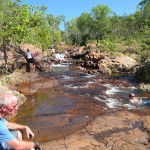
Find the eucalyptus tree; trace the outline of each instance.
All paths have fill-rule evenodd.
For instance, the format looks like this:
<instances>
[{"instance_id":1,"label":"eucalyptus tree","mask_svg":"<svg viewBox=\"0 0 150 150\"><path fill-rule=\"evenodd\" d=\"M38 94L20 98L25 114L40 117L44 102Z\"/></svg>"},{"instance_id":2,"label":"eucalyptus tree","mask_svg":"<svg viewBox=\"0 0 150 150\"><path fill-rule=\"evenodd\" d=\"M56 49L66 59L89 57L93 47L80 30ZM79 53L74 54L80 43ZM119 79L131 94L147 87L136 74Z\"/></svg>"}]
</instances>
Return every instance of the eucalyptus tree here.
<instances>
[{"instance_id":1,"label":"eucalyptus tree","mask_svg":"<svg viewBox=\"0 0 150 150\"><path fill-rule=\"evenodd\" d=\"M150 2L150 0L142 0L139 4L141 10L142 12L145 8Z\"/></svg>"},{"instance_id":2,"label":"eucalyptus tree","mask_svg":"<svg viewBox=\"0 0 150 150\"><path fill-rule=\"evenodd\" d=\"M121 17L121 21L122 35L123 37L127 37L132 36L137 32L136 29L136 24L135 26L136 21L135 16L132 14L128 15L125 15Z\"/></svg>"},{"instance_id":3,"label":"eucalyptus tree","mask_svg":"<svg viewBox=\"0 0 150 150\"><path fill-rule=\"evenodd\" d=\"M110 25L110 37L113 37L114 40L115 36L117 38L122 36L123 29L121 25L122 23L122 17L121 16L117 16L114 12L113 16L111 16L109 17Z\"/></svg>"},{"instance_id":4,"label":"eucalyptus tree","mask_svg":"<svg viewBox=\"0 0 150 150\"><path fill-rule=\"evenodd\" d=\"M29 30L31 32L28 32L26 37L24 39L24 43L29 43L35 45L43 50L47 49L50 45L51 43L52 45L53 41L50 31L49 26L46 22L43 22L42 24L33 28Z\"/></svg>"},{"instance_id":5,"label":"eucalyptus tree","mask_svg":"<svg viewBox=\"0 0 150 150\"><path fill-rule=\"evenodd\" d=\"M65 18L65 16L64 15L56 16L56 17L51 14L49 14L46 16L46 20L50 28L50 32L52 36L53 43L57 43L61 41L61 32L60 28L59 28L62 23L64 22Z\"/></svg>"},{"instance_id":6,"label":"eucalyptus tree","mask_svg":"<svg viewBox=\"0 0 150 150\"><path fill-rule=\"evenodd\" d=\"M79 44L79 38L80 32L77 26L77 18L73 18L75 19L72 19L68 22L66 24L66 29L68 33L68 43L72 44L76 44L74 43Z\"/></svg>"},{"instance_id":7,"label":"eucalyptus tree","mask_svg":"<svg viewBox=\"0 0 150 150\"><path fill-rule=\"evenodd\" d=\"M91 13L93 21L92 22L92 29L93 29L92 31L94 36L97 40L97 44L99 39L102 40L109 30L109 16L111 13L110 7L109 9L107 6L100 5L100 4L98 5L97 6L92 8L92 12Z\"/></svg>"},{"instance_id":8,"label":"eucalyptus tree","mask_svg":"<svg viewBox=\"0 0 150 150\"><path fill-rule=\"evenodd\" d=\"M20 4L21 1L19 0L14 1L8 0L1 0L0 15L0 29L1 45L2 49L4 52L5 60L5 64L7 64L7 52L6 47L8 43L18 44L22 42L30 29L36 26L40 25L43 20L43 16L45 9L38 7L30 6L26 4Z\"/></svg>"},{"instance_id":9,"label":"eucalyptus tree","mask_svg":"<svg viewBox=\"0 0 150 150\"><path fill-rule=\"evenodd\" d=\"M85 45L88 39L90 39L91 35L90 37L92 25L92 19L90 14L85 12L81 14L82 15L78 17L77 20L77 26L80 32L81 42L81 44Z\"/></svg>"},{"instance_id":10,"label":"eucalyptus tree","mask_svg":"<svg viewBox=\"0 0 150 150\"><path fill-rule=\"evenodd\" d=\"M142 0L140 4L139 2L140 11L139 9L140 15L140 23L139 23L141 28L140 28L141 30L139 31L141 31L139 35L143 35L139 37L141 37L142 45L141 43L142 52L141 54L143 58L142 58L143 60L149 58L150 54L150 0Z\"/></svg>"},{"instance_id":11,"label":"eucalyptus tree","mask_svg":"<svg viewBox=\"0 0 150 150\"><path fill-rule=\"evenodd\" d=\"M140 4L139 2L139 5L141 9L141 14L142 12L141 16L142 20L141 18L142 22L141 21L142 24L142 28L143 26L142 30L144 33L145 34L150 34L150 0L142 0Z\"/></svg>"}]
</instances>

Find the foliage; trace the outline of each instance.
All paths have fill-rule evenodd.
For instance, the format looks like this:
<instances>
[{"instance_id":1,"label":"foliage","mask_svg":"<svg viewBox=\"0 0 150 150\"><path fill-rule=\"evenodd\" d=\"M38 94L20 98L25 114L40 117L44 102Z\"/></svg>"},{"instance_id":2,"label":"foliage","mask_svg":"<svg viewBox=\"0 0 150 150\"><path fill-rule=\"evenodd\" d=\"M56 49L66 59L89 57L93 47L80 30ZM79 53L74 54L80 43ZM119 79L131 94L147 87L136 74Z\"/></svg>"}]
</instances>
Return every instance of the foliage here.
<instances>
[{"instance_id":1,"label":"foliage","mask_svg":"<svg viewBox=\"0 0 150 150\"><path fill-rule=\"evenodd\" d=\"M98 47L104 50L109 51L115 51L116 50L116 46L115 43L107 39L105 40L100 40L98 44L97 45Z\"/></svg>"},{"instance_id":2,"label":"foliage","mask_svg":"<svg viewBox=\"0 0 150 150\"><path fill-rule=\"evenodd\" d=\"M146 82L150 82L150 70L149 72L150 68L150 62L146 64L138 69L136 73L136 77Z\"/></svg>"},{"instance_id":3,"label":"foliage","mask_svg":"<svg viewBox=\"0 0 150 150\"><path fill-rule=\"evenodd\" d=\"M59 44L57 43L61 42L61 30L59 28L60 24L65 22L65 16L63 15L54 17L52 14L48 14L48 16L47 14L45 18L46 20L46 21L48 24L50 28L49 27L50 33L52 35L50 35L52 38L51 45L52 43L55 44Z\"/></svg>"},{"instance_id":4,"label":"foliage","mask_svg":"<svg viewBox=\"0 0 150 150\"><path fill-rule=\"evenodd\" d=\"M77 26L80 32L80 37L81 41L80 39L81 44L79 45L86 45L88 39L90 39L90 34L92 29L91 28L92 19L89 13L82 13L81 16L80 15L77 19Z\"/></svg>"},{"instance_id":5,"label":"foliage","mask_svg":"<svg viewBox=\"0 0 150 150\"><path fill-rule=\"evenodd\" d=\"M53 15L46 15L44 14L46 9L46 7L42 5L43 6L37 7L39 6L29 6L28 4L24 4L20 3L22 1L20 0L0 0L1 5L0 6L0 41L1 49L4 53L5 59L5 64L7 64L7 51L6 46L10 44L19 44L23 42L30 43L38 46L42 48L43 50L48 48L52 43L57 43L61 41L61 32L59 28L59 25L63 22L64 22L65 17L63 16L58 16L54 17Z\"/></svg>"},{"instance_id":6,"label":"foliage","mask_svg":"<svg viewBox=\"0 0 150 150\"><path fill-rule=\"evenodd\" d=\"M70 45L76 44L79 45L87 45L89 41L95 41L98 47L102 48L107 51L111 51L118 50L116 43L124 44L127 47L127 53L130 49L130 53L135 53L140 54L142 58L146 58L149 54L149 50L150 20L150 0L143 0L137 5L137 9L135 13L128 15L119 16L112 12L108 6L98 5L92 8L90 13L84 12L79 16L70 20L71 21L65 21L65 16L61 15L59 16L55 16L51 14L45 14L46 7L44 6L39 7L35 6L30 6L27 4L20 3L22 0L0 0L0 40L1 48L4 52L5 56L7 56L7 52L6 47L9 43L13 44L26 43L30 43L36 45L40 47L44 50L52 44L57 45L62 41ZM60 25L64 24L65 31L60 31ZM134 44L136 48L128 48ZM140 44L142 46L137 48Z\"/></svg>"},{"instance_id":7,"label":"foliage","mask_svg":"<svg viewBox=\"0 0 150 150\"><path fill-rule=\"evenodd\" d=\"M24 40L25 43L30 43L37 46L42 48L43 50L47 49L47 46L48 48L51 43L52 45L52 37L50 33L49 26L47 24L43 24L40 26L38 26L28 31L31 31L27 33L27 35Z\"/></svg>"},{"instance_id":8,"label":"foliage","mask_svg":"<svg viewBox=\"0 0 150 150\"><path fill-rule=\"evenodd\" d=\"M67 34L67 43L73 44L77 43L75 44L78 44L80 39L79 40L80 32L77 26L77 18L74 18L76 19L72 19L70 22L66 22L65 25L65 27L67 31L66 36Z\"/></svg>"},{"instance_id":9,"label":"foliage","mask_svg":"<svg viewBox=\"0 0 150 150\"><path fill-rule=\"evenodd\" d=\"M109 22L108 15L109 15L111 11L110 10L107 6L97 5L99 6L97 6L92 9L92 14L91 12L93 22L92 24L92 28L93 35L97 40L97 44L99 39L102 40L109 30Z\"/></svg>"},{"instance_id":10,"label":"foliage","mask_svg":"<svg viewBox=\"0 0 150 150\"><path fill-rule=\"evenodd\" d=\"M88 41L90 40L97 41L97 45L101 48L108 51L112 51L117 50L117 47L115 43L119 43L125 45L127 53L130 49L130 53L134 53L139 54L143 56L148 57L149 51L149 47L148 40L150 33L150 0L142 0L137 6L137 10L135 13L128 15L119 16L114 13L112 13L110 9L106 6L101 5L97 5L97 6L92 8L91 13L84 12L78 17L66 23L65 30L62 35L67 35L67 38L63 39L68 42L66 43L70 43L74 44L75 38L79 45L87 45ZM124 51L125 53L125 47L124 49L123 47ZM128 47L132 46L132 48ZM77 36L74 35L76 34Z\"/></svg>"},{"instance_id":11,"label":"foliage","mask_svg":"<svg viewBox=\"0 0 150 150\"><path fill-rule=\"evenodd\" d=\"M5 64L7 64L7 53L6 46L11 43L16 44L21 43L26 35L29 29L39 25L42 23L42 17L45 10L45 9L37 7L32 7L26 4L20 5L19 6L19 1L15 1L7 0L6 1L2 1L2 4L0 8L0 31L1 31L0 33L2 49L4 52L5 60Z\"/></svg>"},{"instance_id":12,"label":"foliage","mask_svg":"<svg viewBox=\"0 0 150 150\"><path fill-rule=\"evenodd\" d=\"M141 49L142 48L140 52L141 60L142 61L144 61L148 59L149 57L150 59L150 39L149 38L145 38L145 40L144 38L141 45Z\"/></svg>"}]
</instances>

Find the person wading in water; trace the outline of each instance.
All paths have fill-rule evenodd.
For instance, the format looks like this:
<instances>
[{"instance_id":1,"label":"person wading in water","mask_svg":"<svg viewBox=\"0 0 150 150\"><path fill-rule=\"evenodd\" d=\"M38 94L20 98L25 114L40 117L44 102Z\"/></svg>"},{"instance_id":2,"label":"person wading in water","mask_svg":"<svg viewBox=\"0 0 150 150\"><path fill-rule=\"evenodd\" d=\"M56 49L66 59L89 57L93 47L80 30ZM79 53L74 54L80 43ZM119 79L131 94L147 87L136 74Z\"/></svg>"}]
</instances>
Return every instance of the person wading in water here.
<instances>
[{"instance_id":1,"label":"person wading in water","mask_svg":"<svg viewBox=\"0 0 150 150\"><path fill-rule=\"evenodd\" d=\"M133 104L137 106L143 107L148 106L150 106L150 100L142 100L142 98L148 98L146 97L139 97L139 98L134 96L136 95L134 93L130 93L129 96L129 101Z\"/></svg>"},{"instance_id":2,"label":"person wading in water","mask_svg":"<svg viewBox=\"0 0 150 150\"><path fill-rule=\"evenodd\" d=\"M34 56L33 55L29 50L28 48L27 51L25 54L26 59L29 65L30 71L31 72L35 72L35 63L34 65L35 61L34 63Z\"/></svg>"}]
</instances>

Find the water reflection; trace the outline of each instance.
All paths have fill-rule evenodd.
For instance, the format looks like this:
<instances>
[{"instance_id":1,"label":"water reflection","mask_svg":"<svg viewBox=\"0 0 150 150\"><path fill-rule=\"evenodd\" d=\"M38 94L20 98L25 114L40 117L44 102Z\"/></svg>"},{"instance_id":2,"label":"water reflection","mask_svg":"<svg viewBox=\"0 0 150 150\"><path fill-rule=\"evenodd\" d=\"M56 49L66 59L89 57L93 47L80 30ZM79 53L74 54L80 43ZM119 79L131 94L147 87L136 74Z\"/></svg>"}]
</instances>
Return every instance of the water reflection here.
<instances>
[{"instance_id":1,"label":"water reflection","mask_svg":"<svg viewBox=\"0 0 150 150\"><path fill-rule=\"evenodd\" d=\"M88 74L78 71L73 68L63 67L55 67L49 72L40 73L44 77L52 76L58 78L59 85L55 87L48 89L42 90L28 98L28 101L24 105L20 107L18 115L14 120L17 122L29 125L34 131L39 142L40 141L45 141L58 139L74 133L83 128L93 119L97 116L99 116L111 111L125 109L137 109L129 103L128 98L128 94L131 92L142 94L136 87L136 83L132 82L127 82L130 80L124 80L121 78L105 78L100 75L92 75Z\"/></svg>"}]
</instances>

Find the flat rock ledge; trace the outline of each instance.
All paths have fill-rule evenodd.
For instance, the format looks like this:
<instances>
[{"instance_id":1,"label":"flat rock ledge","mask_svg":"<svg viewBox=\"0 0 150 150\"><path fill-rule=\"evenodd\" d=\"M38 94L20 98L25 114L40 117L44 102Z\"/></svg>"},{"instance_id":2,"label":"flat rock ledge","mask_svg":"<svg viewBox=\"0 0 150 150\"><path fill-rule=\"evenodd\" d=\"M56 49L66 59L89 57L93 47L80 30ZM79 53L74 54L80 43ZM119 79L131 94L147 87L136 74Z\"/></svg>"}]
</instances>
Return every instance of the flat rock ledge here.
<instances>
[{"instance_id":1,"label":"flat rock ledge","mask_svg":"<svg viewBox=\"0 0 150 150\"><path fill-rule=\"evenodd\" d=\"M103 116L97 117L94 121L90 123L82 130L70 136L64 137L64 139L46 142L41 144L43 150L148 150L150 149L149 136L145 130L150 129L150 117L142 117L131 112L125 111L121 112L118 112L111 114Z\"/></svg>"},{"instance_id":2,"label":"flat rock ledge","mask_svg":"<svg viewBox=\"0 0 150 150\"><path fill-rule=\"evenodd\" d=\"M53 77L48 77L43 79L42 74L41 76L38 72L32 73L27 73L15 72L9 76L9 80L10 86L8 87L12 90L16 90L21 93L22 93L27 96L28 95L32 95L36 93L41 90L48 89L46 88L51 88L56 85L58 84L57 79Z\"/></svg>"}]
</instances>

